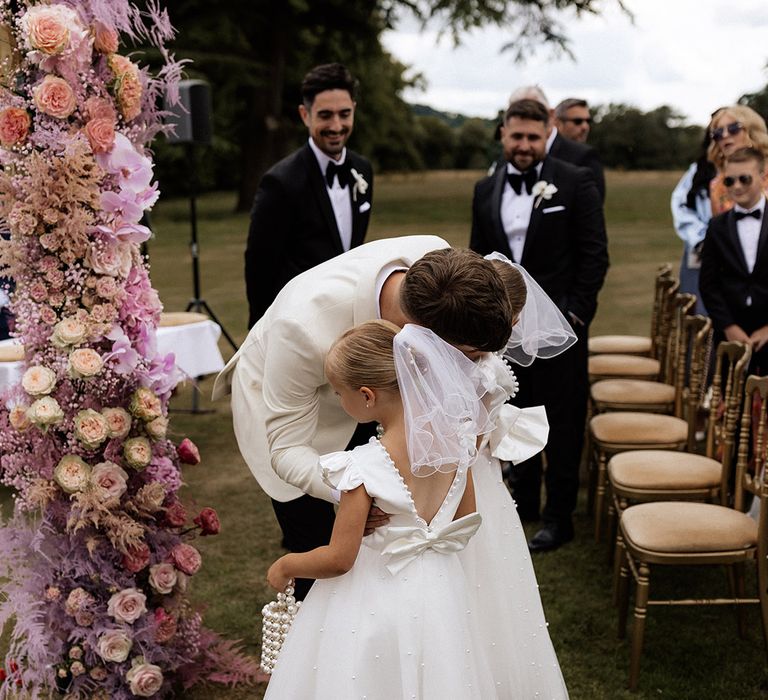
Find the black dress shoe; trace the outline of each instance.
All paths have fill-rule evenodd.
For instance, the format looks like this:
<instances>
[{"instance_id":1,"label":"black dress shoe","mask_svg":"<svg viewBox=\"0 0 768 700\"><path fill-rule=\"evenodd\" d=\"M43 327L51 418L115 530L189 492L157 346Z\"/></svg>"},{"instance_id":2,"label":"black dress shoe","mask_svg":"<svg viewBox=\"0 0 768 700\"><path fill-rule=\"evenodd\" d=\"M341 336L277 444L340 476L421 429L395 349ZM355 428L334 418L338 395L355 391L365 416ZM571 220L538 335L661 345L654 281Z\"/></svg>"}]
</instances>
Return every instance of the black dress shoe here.
<instances>
[{"instance_id":1,"label":"black dress shoe","mask_svg":"<svg viewBox=\"0 0 768 700\"><path fill-rule=\"evenodd\" d=\"M574 539L574 531L571 523L546 523L531 539L528 543L529 551L536 552L550 551L556 549Z\"/></svg>"}]
</instances>

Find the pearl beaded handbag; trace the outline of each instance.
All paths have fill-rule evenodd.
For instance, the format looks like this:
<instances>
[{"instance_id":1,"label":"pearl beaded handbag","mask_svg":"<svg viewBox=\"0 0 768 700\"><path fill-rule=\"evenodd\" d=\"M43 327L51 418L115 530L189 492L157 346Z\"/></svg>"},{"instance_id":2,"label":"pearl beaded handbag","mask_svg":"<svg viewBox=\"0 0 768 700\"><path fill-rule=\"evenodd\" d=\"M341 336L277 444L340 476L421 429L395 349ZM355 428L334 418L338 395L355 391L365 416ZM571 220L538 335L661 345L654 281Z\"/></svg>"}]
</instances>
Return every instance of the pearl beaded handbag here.
<instances>
[{"instance_id":1,"label":"pearl beaded handbag","mask_svg":"<svg viewBox=\"0 0 768 700\"><path fill-rule=\"evenodd\" d=\"M293 585L288 585L284 592L278 592L275 601L268 602L262 609L263 622L262 627L262 649L260 667L264 673L271 674L278 656L291 625L301 605L301 601L295 601Z\"/></svg>"}]
</instances>

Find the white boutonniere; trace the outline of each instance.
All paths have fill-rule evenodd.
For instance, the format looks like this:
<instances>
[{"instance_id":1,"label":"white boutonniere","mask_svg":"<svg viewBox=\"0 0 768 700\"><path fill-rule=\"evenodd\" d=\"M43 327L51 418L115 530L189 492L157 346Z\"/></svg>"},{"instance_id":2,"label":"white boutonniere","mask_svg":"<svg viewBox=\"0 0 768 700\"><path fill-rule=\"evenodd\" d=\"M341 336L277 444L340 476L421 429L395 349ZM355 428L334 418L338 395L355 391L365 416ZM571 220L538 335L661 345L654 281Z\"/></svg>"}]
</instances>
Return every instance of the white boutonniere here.
<instances>
[{"instance_id":1,"label":"white boutonniere","mask_svg":"<svg viewBox=\"0 0 768 700\"><path fill-rule=\"evenodd\" d=\"M537 197L534 203L534 208L537 208L543 200L549 200L559 190L555 185L542 180L540 180L533 185L532 194Z\"/></svg>"},{"instance_id":2,"label":"white boutonniere","mask_svg":"<svg viewBox=\"0 0 768 700\"><path fill-rule=\"evenodd\" d=\"M352 191L353 199L356 203L358 192L364 196L368 188L368 184L363 175L354 168L350 168L350 173L355 181Z\"/></svg>"}]
</instances>

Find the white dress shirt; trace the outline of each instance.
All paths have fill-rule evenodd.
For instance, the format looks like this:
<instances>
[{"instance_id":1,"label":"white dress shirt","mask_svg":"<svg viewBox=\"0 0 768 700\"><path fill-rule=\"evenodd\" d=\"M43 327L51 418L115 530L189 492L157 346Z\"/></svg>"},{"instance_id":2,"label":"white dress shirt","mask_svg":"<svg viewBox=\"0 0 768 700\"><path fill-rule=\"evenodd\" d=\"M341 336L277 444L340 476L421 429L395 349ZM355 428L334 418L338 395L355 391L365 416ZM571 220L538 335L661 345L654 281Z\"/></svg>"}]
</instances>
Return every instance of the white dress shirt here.
<instances>
[{"instance_id":1,"label":"white dress shirt","mask_svg":"<svg viewBox=\"0 0 768 700\"><path fill-rule=\"evenodd\" d=\"M348 251L351 247L352 229L352 208L348 186L340 187L337 176L335 177L331 187L326 186L336 221L344 252ZM335 161L319 149L310 136L309 144L317 159L324 178L327 167L330 162L340 165L345 162L346 154L346 148L344 148L338 161Z\"/></svg>"},{"instance_id":2,"label":"white dress shirt","mask_svg":"<svg viewBox=\"0 0 768 700\"><path fill-rule=\"evenodd\" d=\"M521 194L517 195L506 180L502 194L500 214L503 228L508 240L514 261L520 263L522 256L534 200L533 194L528 194L524 184L521 190ZM519 170L514 167L511 163L507 163L507 174L520 174ZM537 174L540 174L542 165L538 163L535 167Z\"/></svg>"},{"instance_id":3,"label":"white dress shirt","mask_svg":"<svg viewBox=\"0 0 768 700\"><path fill-rule=\"evenodd\" d=\"M748 270L751 274L754 268L756 260L759 240L762 224L762 217L764 213L766 199L764 195L757 204L750 209L745 209L738 205L734 205L734 212L748 213L755 210L759 210L762 216L758 219L751 217L742 218L736 222L737 232Z\"/></svg>"}]
</instances>

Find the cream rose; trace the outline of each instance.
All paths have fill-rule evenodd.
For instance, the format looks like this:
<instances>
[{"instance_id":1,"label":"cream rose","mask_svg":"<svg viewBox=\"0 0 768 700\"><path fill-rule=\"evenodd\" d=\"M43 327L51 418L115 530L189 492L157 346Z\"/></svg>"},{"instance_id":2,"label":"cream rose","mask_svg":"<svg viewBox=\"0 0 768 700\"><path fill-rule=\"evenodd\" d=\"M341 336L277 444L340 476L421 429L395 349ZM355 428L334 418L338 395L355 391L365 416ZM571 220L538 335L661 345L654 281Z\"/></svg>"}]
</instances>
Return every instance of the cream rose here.
<instances>
[{"instance_id":1,"label":"cream rose","mask_svg":"<svg viewBox=\"0 0 768 700\"><path fill-rule=\"evenodd\" d=\"M102 414L92 409L86 409L78 412L74 419L74 433L76 438L86 447L90 449L94 449L101 445L108 437L108 427L107 422Z\"/></svg>"},{"instance_id":2,"label":"cream rose","mask_svg":"<svg viewBox=\"0 0 768 700\"><path fill-rule=\"evenodd\" d=\"M161 563L150 566L149 573L149 584L157 593L165 595L172 592L177 582L177 572L173 564L167 563Z\"/></svg>"},{"instance_id":3,"label":"cream rose","mask_svg":"<svg viewBox=\"0 0 768 700\"><path fill-rule=\"evenodd\" d=\"M72 493L81 492L85 490L90 481L91 467L79 457L75 455L66 455L62 457L54 471L54 480L65 493Z\"/></svg>"},{"instance_id":4,"label":"cream rose","mask_svg":"<svg viewBox=\"0 0 768 700\"><path fill-rule=\"evenodd\" d=\"M107 461L98 464L93 467L90 478L91 482L103 500L110 498L120 498L127 488L127 483L129 476L121 467L111 461Z\"/></svg>"},{"instance_id":5,"label":"cream rose","mask_svg":"<svg viewBox=\"0 0 768 700\"><path fill-rule=\"evenodd\" d=\"M109 437L114 438L125 438L130 432L132 421L130 414L123 408L116 407L114 408L106 408L102 409L102 414L106 420L108 425Z\"/></svg>"},{"instance_id":6,"label":"cream rose","mask_svg":"<svg viewBox=\"0 0 768 700\"><path fill-rule=\"evenodd\" d=\"M62 348L78 345L87 339L88 333L86 325L78 318L74 316L70 316L64 318L55 325L50 339L52 344L57 347Z\"/></svg>"},{"instance_id":7,"label":"cream rose","mask_svg":"<svg viewBox=\"0 0 768 700\"><path fill-rule=\"evenodd\" d=\"M64 419L64 414L60 406L56 400L48 395L34 401L27 410L27 416L30 421L41 429L45 430L50 426L60 423Z\"/></svg>"},{"instance_id":8,"label":"cream rose","mask_svg":"<svg viewBox=\"0 0 768 700\"><path fill-rule=\"evenodd\" d=\"M50 369L40 365L28 368L25 372L22 378L22 386L27 393L33 396L40 396L49 394L56 387L56 374Z\"/></svg>"},{"instance_id":9,"label":"cream rose","mask_svg":"<svg viewBox=\"0 0 768 700\"><path fill-rule=\"evenodd\" d=\"M126 679L133 694L140 697L150 697L159 691L163 683L163 675L160 667L156 665L146 663L141 659L134 659L132 668L126 674Z\"/></svg>"},{"instance_id":10,"label":"cream rose","mask_svg":"<svg viewBox=\"0 0 768 700\"><path fill-rule=\"evenodd\" d=\"M103 361L99 353L90 348L83 348L74 350L70 353L69 360L69 373L72 378L89 378L98 374L101 370L103 366Z\"/></svg>"},{"instance_id":11,"label":"cream rose","mask_svg":"<svg viewBox=\"0 0 768 700\"><path fill-rule=\"evenodd\" d=\"M41 82L33 88L33 98L36 106L42 112L56 118L65 118L70 116L77 106L74 92L66 80L49 74L45 76Z\"/></svg>"},{"instance_id":12,"label":"cream rose","mask_svg":"<svg viewBox=\"0 0 768 700\"><path fill-rule=\"evenodd\" d=\"M107 662L122 663L127 659L133 645L132 639L122 630L113 629L107 631L99 637L96 648L97 652L102 659Z\"/></svg>"},{"instance_id":13,"label":"cream rose","mask_svg":"<svg viewBox=\"0 0 768 700\"><path fill-rule=\"evenodd\" d=\"M150 438L157 440L163 439L166 437L169 420L165 416L160 416L150 421L145 424L145 429Z\"/></svg>"},{"instance_id":14,"label":"cream rose","mask_svg":"<svg viewBox=\"0 0 768 700\"><path fill-rule=\"evenodd\" d=\"M31 125L31 120L27 111L23 109L13 107L9 107L0 111L0 144L6 147L10 147L25 141Z\"/></svg>"},{"instance_id":15,"label":"cream rose","mask_svg":"<svg viewBox=\"0 0 768 700\"><path fill-rule=\"evenodd\" d=\"M145 468L150 463L152 456L152 451L151 444L147 438L141 437L129 438L124 444L123 453L128 465L138 470Z\"/></svg>"},{"instance_id":16,"label":"cream rose","mask_svg":"<svg viewBox=\"0 0 768 700\"><path fill-rule=\"evenodd\" d=\"M108 614L114 618L118 622L131 624L134 622L146 612L146 596L142 592L135 588L126 588L112 595L108 602Z\"/></svg>"},{"instance_id":17,"label":"cream rose","mask_svg":"<svg viewBox=\"0 0 768 700\"><path fill-rule=\"evenodd\" d=\"M97 273L103 275L127 277L131 270L132 262L130 244L118 242L106 242L100 241L89 249L86 255L86 263Z\"/></svg>"},{"instance_id":18,"label":"cream rose","mask_svg":"<svg viewBox=\"0 0 768 700\"><path fill-rule=\"evenodd\" d=\"M70 30L67 25L64 13L56 6L37 5L30 8L24 19L24 23L28 32L28 40L31 47L49 55L59 54L67 48L70 38Z\"/></svg>"},{"instance_id":19,"label":"cream rose","mask_svg":"<svg viewBox=\"0 0 768 700\"><path fill-rule=\"evenodd\" d=\"M110 151L114 143L115 133L114 123L110 120L103 118L89 120L84 129L85 134L94 153L106 153Z\"/></svg>"},{"instance_id":20,"label":"cream rose","mask_svg":"<svg viewBox=\"0 0 768 700\"><path fill-rule=\"evenodd\" d=\"M133 415L145 421L151 421L160 416L162 412L162 406L159 397L149 389L142 387L133 392L129 406L129 409Z\"/></svg>"}]
</instances>

